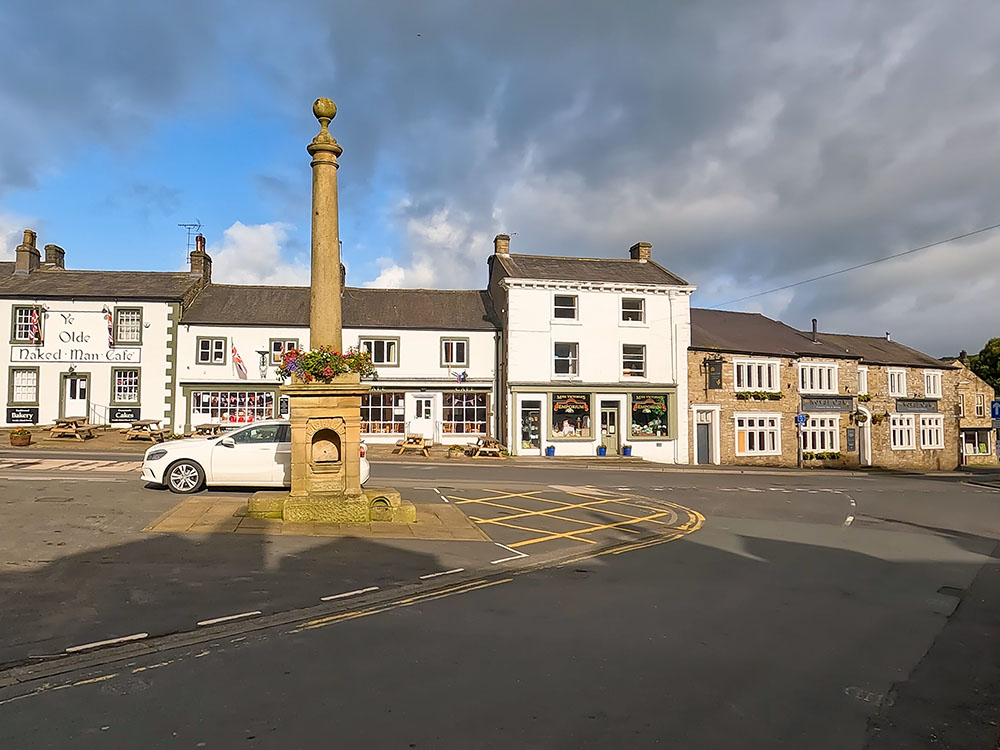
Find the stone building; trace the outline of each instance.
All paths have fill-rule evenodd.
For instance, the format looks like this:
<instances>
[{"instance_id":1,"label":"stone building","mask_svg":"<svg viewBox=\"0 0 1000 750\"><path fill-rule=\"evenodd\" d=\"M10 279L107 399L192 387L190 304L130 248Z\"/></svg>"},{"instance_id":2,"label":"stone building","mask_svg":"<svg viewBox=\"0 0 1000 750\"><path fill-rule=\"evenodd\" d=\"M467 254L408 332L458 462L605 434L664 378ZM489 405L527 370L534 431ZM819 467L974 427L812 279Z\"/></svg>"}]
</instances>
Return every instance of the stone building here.
<instances>
[{"instance_id":1,"label":"stone building","mask_svg":"<svg viewBox=\"0 0 1000 750\"><path fill-rule=\"evenodd\" d=\"M995 392L989 384L969 369L967 357L964 352L957 358L945 358L944 362L953 366L949 379L956 392L956 411L958 418L958 425L961 456L963 464L971 466L997 465L997 456L995 449L996 432L993 428L990 407L991 402L995 397Z\"/></svg>"}]
</instances>

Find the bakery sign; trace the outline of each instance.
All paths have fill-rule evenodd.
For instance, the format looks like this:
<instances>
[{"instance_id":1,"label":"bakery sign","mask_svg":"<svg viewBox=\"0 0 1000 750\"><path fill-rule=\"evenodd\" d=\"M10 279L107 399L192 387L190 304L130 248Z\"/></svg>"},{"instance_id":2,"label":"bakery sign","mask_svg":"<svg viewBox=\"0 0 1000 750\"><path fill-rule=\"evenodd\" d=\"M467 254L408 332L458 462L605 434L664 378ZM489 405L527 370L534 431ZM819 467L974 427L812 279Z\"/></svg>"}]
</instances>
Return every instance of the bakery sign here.
<instances>
[{"instance_id":1,"label":"bakery sign","mask_svg":"<svg viewBox=\"0 0 1000 750\"><path fill-rule=\"evenodd\" d=\"M45 311L43 318L41 343L12 344L10 359L11 363L42 363L46 362L76 364L99 363L122 364L137 364L141 362L141 348L134 346L112 346L108 323L102 311L75 311L69 312Z\"/></svg>"}]
</instances>

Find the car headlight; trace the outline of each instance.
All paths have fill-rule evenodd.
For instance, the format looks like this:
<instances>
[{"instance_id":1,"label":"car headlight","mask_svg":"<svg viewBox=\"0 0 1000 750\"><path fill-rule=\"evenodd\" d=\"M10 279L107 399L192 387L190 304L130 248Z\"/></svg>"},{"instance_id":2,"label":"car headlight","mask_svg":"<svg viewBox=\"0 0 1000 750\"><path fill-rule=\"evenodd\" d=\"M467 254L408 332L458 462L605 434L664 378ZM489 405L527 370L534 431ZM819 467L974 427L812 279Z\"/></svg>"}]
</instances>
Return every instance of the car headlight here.
<instances>
[{"instance_id":1,"label":"car headlight","mask_svg":"<svg viewBox=\"0 0 1000 750\"><path fill-rule=\"evenodd\" d=\"M151 461L160 459L167 455L167 451L163 449L157 449L147 453L144 460Z\"/></svg>"}]
</instances>

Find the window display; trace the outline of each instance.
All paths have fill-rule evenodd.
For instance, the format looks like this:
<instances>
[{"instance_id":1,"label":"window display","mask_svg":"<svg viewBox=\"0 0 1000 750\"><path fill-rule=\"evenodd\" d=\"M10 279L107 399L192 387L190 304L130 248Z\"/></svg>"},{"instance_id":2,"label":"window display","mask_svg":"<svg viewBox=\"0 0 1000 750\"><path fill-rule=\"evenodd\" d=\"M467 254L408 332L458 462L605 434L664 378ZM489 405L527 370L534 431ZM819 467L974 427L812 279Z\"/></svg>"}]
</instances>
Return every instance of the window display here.
<instances>
[{"instance_id":1,"label":"window display","mask_svg":"<svg viewBox=\"0 0 1000 750\"><path fill-rule=\"evenodd\" d=\"M669 433L668 395L662 394L631 394L631 437L646 437L667 438Z\"/></svg>"},{"instance_id":2,"label":"window display","mask_svg":"<svg viewBox=\"0 0 1000 750\"><path fill-rule=\"evenodd\" d=\"M443 399L443 411L442 430L445 434L452 433L485 435L487 431L487 393L445 393Z\"/></svg>"},{"instance_id":3,"label":"window display","mask_svg":"<svg viewBox=\"0 0 1000 750\"><path fill-rule=\"evenodd\" d=\"M191 424L212 423L247 423L274 417L274 404L275 394L271 391L196 391L191 394Z\"/></svg>"},{"instance_id":4,"label":"window display","mask_svg":"<svg viewBox=\"0 0 1000 750\"><path fill-rule=\"evenodd\" d=\"M361 415L361 431L365 434L402 434L404 430L404 392L373 392L367 395L362 396Z\"/></svg>"},{"instance_id":5,"label":"window display","mask_svg":"<svg viewBox=\"0 0 1000 750\"><path fill-rule=\"evenodd\" d=\"M553 437L576 438L592 438L590 402L591 394L587 393L552 394L552 411L551 432Z\"/></svg>"}]
</instances>

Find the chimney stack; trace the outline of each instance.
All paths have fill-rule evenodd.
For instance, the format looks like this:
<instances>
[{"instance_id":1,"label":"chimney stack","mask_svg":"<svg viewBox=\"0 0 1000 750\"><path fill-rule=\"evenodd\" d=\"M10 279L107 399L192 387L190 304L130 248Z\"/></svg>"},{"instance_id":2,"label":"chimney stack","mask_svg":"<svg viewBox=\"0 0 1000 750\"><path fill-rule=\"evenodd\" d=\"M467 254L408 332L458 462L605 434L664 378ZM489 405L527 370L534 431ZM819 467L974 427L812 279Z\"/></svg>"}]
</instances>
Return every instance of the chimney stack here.
<instances>
[{"instance_id":1,"label":"chimney stack","mask_svg":"<svg viewBox=\"0 0 1000 750\"><path fill-rule=\"evenodd\" d=\"M45 255L45 267L65 270L65 250L58 245L50 244L44 245Z\"/></svg>"},{"instance_id":2,"label":"chimney stack","mask_svg":"<svg viewBox=\"0 0 1000 750\"><path fill-rule=\"evenodd\" d=\"M812 341L817 344L818 341L818 322L816 318L813 318L811 322L812 322Z\"/></svg>"},{"instance_id":3,"label":"chimney stack","mask_svg":"<svg viewBox=\"0 0 1000 750\"><path fill-rule=\"evenodd\" d=\"M651 259L651 243L647 242L639 242L630 247L630 256L632 260L637 260L641 262L647 261Z\"/></svg>"},{"instance_id":4,"label":"chimney stack","mask_svg":"<svg viewBox=\"0 0 1000 750\"><path fill-rule=\"evenodd\" d=\"M892 341L891 337L890 332L886 331L885 334L885 339L887 342L891 342Z\"/></svg>"},{"instance_id":5,"label":"chimney stack","mask_svg":"<svg viewBox=\"0 0 1000 750\"><path fill-rule=\"evenodd\" d=\"M202 282L205 286L211 282L212 262L211 257L207 254L205 237L199 233L196 237L196 249L190 254L190 269L192 274L196 274L202 276Z\"/></svg>"},{"instance_id":6,"label":"chimney stack","mask_svg":"<svg viewBox=\"0 0 1000 750\"><path fill-rule=\"evenodd\" d=\"M495 255L509 255L510 237L508 234L498 234L494 240L494 245Z\"/></svg>"},{"instance_id":7,"label":"chimney stack","mask_svg":"<svg viewBox=\"0 0 1000 750\"><path fill-rule=\"evenodd\" d=\"M38 269L41 263L41 257L36 245L37 234L30 229L25 229L23 235L23 241L21 245L17 246L15 254L15 274L29 274Z\"/></svg>"}]
</instances>

